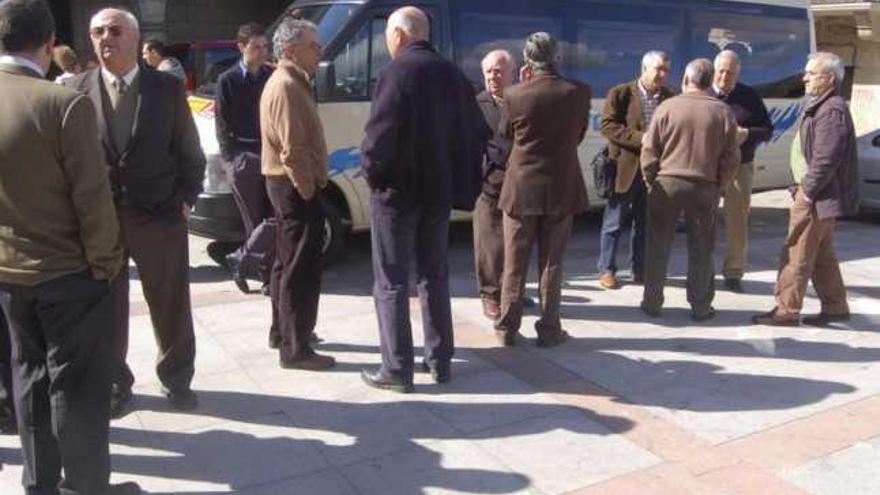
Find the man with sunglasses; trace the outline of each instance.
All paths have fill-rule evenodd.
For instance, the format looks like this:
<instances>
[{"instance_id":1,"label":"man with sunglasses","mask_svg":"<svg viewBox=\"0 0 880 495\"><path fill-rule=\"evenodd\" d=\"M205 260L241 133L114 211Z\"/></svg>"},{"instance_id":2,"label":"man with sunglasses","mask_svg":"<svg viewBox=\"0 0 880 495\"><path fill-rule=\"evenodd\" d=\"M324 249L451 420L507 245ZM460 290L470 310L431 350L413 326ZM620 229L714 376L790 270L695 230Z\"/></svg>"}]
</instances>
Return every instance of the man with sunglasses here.
<instances>
[{"instance_id":1,"label":"man with sunglasses","mask_svg":"<svg viewBox=\"0 0 880 495\"><path fill-rule=\"evenodd\" d=\"M128 259L136 263L159 349L157 369L163 392L177 410L192 410L198 405L190 384L194 373L195 345L190 299L187 223L191 208L202 188L205 160L181 82L171 75L138 65L140 32L137 18L128 11L111 8L99 11L90 21L90 36L100 66L65 82L89 96L96 110L100 133L118 215L125 258L122 273L114 283L118 337L115 347L118 369L114 381L112 415L119 416L130 397L134 378L125 361L128 346L129 292Z\"/></svg>"}]
</instances>

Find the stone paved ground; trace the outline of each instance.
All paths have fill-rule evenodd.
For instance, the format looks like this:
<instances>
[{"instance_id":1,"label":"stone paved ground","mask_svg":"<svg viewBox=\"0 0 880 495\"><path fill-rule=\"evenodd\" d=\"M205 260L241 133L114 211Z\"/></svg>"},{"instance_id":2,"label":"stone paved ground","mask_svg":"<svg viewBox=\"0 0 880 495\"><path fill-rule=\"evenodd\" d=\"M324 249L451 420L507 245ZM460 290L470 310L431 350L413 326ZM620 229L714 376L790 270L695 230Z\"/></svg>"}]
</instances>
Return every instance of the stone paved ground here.
<instances>
[{"instance_id":1,"label":"stone paved ground","mask_svg":"<svg viewBox=\"0 0 880 495\"><path fill-rule=\"evenodd\" d=\"M595 280L598 216L579 218L567 259L563 323L575 339L556 349L534 348L533 314L524 321L525 342L517 348L497 348L475 298L468 225L455 226L450 261L457 346L453 383L439 387L418 375L416 393L404 396L368 389L357 377L362 366L379 362L367 238L354 236L343 260L326 272L318 332L325 340L320 349L336 357L340 365L326 373L279 370L276 355L267 350L268 302L259 295L242 296L202 254L204 241L193 239L193 291L198 348L195 385L202 404L195 414L172 413L158 392L153 367L155 349L147 311L134 283L130 362L137 376L135 411L112 424L113 481L136 480L150 493L332 494L524 493L547 494L759 494L868 495L880 493L880 257L877 246L880 216L841 223L837 243L855 318L832 329L755 327L748 324L748 316L771 307L774 271L787 219L785 192L756 195L747 295L716 294L717 319L700 325L690 322L681 277L685 261L681 238L671 267L673 275L664 317L647 322L636 308L641 290L633 285L614 292L602 291ZM0 494L20 494L21 465L17 438L0 436ZM420 329L417 306L412 306L416 335ZM819 309L812 293L805 312Z\"/></svg>"}]
</instances>

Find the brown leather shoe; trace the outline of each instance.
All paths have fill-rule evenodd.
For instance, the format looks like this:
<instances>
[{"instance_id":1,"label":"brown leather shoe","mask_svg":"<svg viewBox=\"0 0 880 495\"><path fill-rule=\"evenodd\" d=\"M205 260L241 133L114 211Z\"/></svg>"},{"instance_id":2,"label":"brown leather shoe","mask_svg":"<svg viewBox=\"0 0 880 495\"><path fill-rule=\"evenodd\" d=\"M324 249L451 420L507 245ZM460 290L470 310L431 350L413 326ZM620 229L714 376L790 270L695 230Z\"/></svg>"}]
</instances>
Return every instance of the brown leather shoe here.
<instances>
[{"instance_id":1,"label":"brown leather shoe","mask_svg":"<svg viewBox=\"0 0 880 495\"><path fill-rule=\"evenodd\" d=\"M484 316L489 319L493 321L498 320L501 315L501 309L499 303L491 299L483 298L482 301L482 307Z\"/></svg>"},{"instance_id":2,"label":"brown leather shoe","mask_svg":"<svg viewBox=\"0 0 880 495\"><path fill-rule=\"evenodd\" d=\"M840 314L820 313L814 316L802 317L802 323L809 326L826 327L835 322L842 322L850 320L850 313Z\"/></svg>"},{"instance_id":3,"label":"brown leather shoe","mask_svg":"<svg viewBox=\"0 0 880 495\"><path fill-rule=\"evenodd\" d=\"M281 358L279 361L280 367L286 369L296 369L316 371L327 369L334 366L336 362L333 357L316 353L312 353L302 358L287 359Z\"/></svg>"},{"instance_id":4,"label":"brown leather shoe","mask_svg":"<svg viewBox=\"0 0 880 495\"><path fill-rule=\"evenodd\" d=\"M599 281L600 286L606 289L611 290L615 290L620 288L620 284L618 280L614 274L610 272L605 272L600 276Z\"/></svg>"},{"instance_id":5,"label":"brown leather shoe","mask_svg":"<svg viewBox=\"0 0 880 495\"><path fill-rule=\"evenodd\" d=\"M790 316L786 316L778 315L775 308L767 313L756 315L751 318L752 324L761 325L785 327L795 327L800 325L800 319L798 315Z\"/></svg>"}]
</instances>

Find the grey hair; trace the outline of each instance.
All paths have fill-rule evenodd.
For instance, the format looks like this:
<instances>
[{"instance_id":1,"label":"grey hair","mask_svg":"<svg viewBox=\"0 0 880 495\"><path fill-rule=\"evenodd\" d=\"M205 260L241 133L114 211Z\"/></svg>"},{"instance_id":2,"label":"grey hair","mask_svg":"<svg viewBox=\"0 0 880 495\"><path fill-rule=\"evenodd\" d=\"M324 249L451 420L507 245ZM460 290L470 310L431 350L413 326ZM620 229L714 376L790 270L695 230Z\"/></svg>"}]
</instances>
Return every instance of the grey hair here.
<instances>
[{"instance_id":1,"label":"grey hair","mask_svg":"<svg viewBox=\"0 0 880 495\"><path fill-rule=\"evenodd\" d=\"M737 69L741 69L741 61L739 55L735 51L729 50L724 50L719 52L714 59L714 66L716 70L724 59L730 59L734 64Z\"/></svg>"},{"instance_id":2,"label":"grey hair","mask_svg":"<svg viewBox=\"0 0 880 495\"><path fill-rule=\"evenodd\" d=\"M306 31L310 31L317 32L317 26L310 21L288 17L283 20L278 26L273 36L273 49L276 57L279 59L283 58L284 50L287 46L301 44L304 40Z\"/></svg>"},{"instance_id":3,"label":"grey hair","mask_svg":"<svg viewBox=\"0 0 880 495\"><path fill-rule=\"evenodd\" d=\"M685 70L685 76L690 83L701 89L708 89L712 84L714 73L714 68L712 62L704 58L699 58L688 63Z\"/></svg>"},{"instance_id":4,"label":"grey hair","mask_svg":"<svg viewBox=\"0 0 880 495\"><path fill-rule=\"evenodd\" d=\"M502 49L497 49L491 51L485 55L481 62L481 68L484 68L486 62L495 58L499 58L505 60L508 64L513 65L515 62L513 55L509 51Z\"/></svg>"},{"instance_id":5,"label":"grey hair","mask_svg":"<svg viewBox=\"0 0 880 495\"><path fill-rule=\"evenodd\" d=\"M669 55L663 51L653 50L645 53L642 58L641 63L641 71L644 73L649 69L657 66L663 63L668 63L670 59Z\"/></svg>"},{"instance_id":6,"label":"grey hair","mask_svg":"<svg viewBox=\"0 0 880 495\"><path fill-rule=\"evenodd\" d=\"M108 14L112 13L121 14L126 21L132 29L139 32L140 28L139 22L136 16L130 11L116 7L102 9L95 13L90 20L90 28L95 26L98 19Z\"/></svg>"},{"instance_id":7,"label":"grey hair","mask_svg":"<svg viewBox=\"0 0 880 495\"><path fill-rule=\"evenodd\" d=\"M835 85L839 87L842 85L845 78L845 64L841 57L833 53L827 52L817 52L808 56L808 60L815 60L819 62L823 73L832 73L835 78Z\"/></svg>"},{"instance_id":8,"label":"grey hair","mask_svg":"<svg viewBox=\"0 0 880 495\"><path fill-rule=\"evenodd\" d=\"M555 71L558 61L558 47L557 42L549 33L543 32L531 33L527 39L523 51L524 61L535 70L540 71Z\"/></svg>"},{"instance_id":9,"label":"grey hair","mask_svg":"<svg viewBox=\"0 0 880 495\"><path fill-rule=\"evenodd\" d=\"M426 14L421 10L415 7L407 6L395 10L389 18L387 22L386 30L391 31L395 29L399 29L411 37L420 40L428 40L430 36L430 22Z\"/></svg>"}]
</instances>

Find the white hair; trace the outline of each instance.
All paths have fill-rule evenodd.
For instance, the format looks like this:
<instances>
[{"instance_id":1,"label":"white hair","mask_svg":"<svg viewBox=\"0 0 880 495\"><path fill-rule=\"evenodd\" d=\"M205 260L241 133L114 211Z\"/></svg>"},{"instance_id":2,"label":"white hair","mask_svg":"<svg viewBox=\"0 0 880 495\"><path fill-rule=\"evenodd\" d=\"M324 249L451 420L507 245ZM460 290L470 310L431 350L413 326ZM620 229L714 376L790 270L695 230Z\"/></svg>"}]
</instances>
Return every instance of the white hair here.
<instances>
[{"instance_id":1,"label":"white hair","mask_svg":"<svg viewBox=\"0 0 880 495\"><path fill-rule=\"evenodd\" d=\"M486 64L493 60L504 60L506 64L514 65L514 57L509 51L502 49L491 50L482 60L481 63L481 68L485 69Z\"/></svg>"},{"instance_id":2,"label":"white hair","mask_svg":"<svg viewBox=\"0 0 880 495\"><path fill-rule=\"evenodd\" d=\"M288 17L279 24L273 36L273 49L276 56L279 59L283 57L284 50L287 46L300 44L304 42L305 34L308 31L317 32L317 26L310 21Z\"/></svg>"},{"instance_id":3,"label":"white hair","mask_svg":"<svg viewBox=\"0 0 880 495\"><path fill-rule=\"evenodd\" d=\"M729 50L724 50L719 52L714 59L713 67L717 70L724 59L728 59L732 61L737 69L741 69L741 63L739 55L735 51Z\"/></svg>"},{"instance_id":4,"label":"white hair","mask_svg":"<svg viewBox=\"0 0 880 495\"><path fill-rule=\"evenodd\" d=\"M713 64L707 59L701 58L690 61L685 70L685 78L693 85L704 90L710 87L713 79L714 71Z\"/></svg>"},{"instance_id":5,"label":"white hair","mask_svg":"<svg viewBox=\"0 0 880 495\"><path fill-rule=\"evenodd\" d=\"M113 7L115 8L106 8L99 11L93 15L90 21L90 28L95 27L98 23L99 19L111 14L118 14L122 16L132 29L139 32L140 31L139 22L136 16L130 11L123 9Z\"/></svg>"},{"instance_id":6,"label":"white hair","mask_svg":"<svg viewBox=\"0 0 880 495\"><path fill-rule=\"evenodd\" d=\"M426 14L418 8L410 6L406 6L396 10L392 14L388 19L386 30L390 32L395 29L399 29L411 37L420 40L428 40L430 36L430 22Z\"/></svg>"},{"instance_id":7,"label":"white hair","mask_svg":"<svg viewBox=\"0 0 880 495\"><path fill-rule=\"evenodd\" d=\"M841 57L833 53L827 52L816 52L808 57L809 60L815 60L819 62L821 69L823 73L832 73L835 78L835 85L839 87L842 85L845 77L845 64Z\"/></svg>"},{"instance_id":8,"label":"white hair","mask_svg":"<svg viewBox=\"0 0 880 495\"><path fill-rule=\"evenodd\" d=\"M667 53L663 51L653 50L645 53L642 58L641 63L641 69L642 73L646 72L648 69L656 67L661 64L668 63L670 59Z\"/></svg>"}]
</instances>

